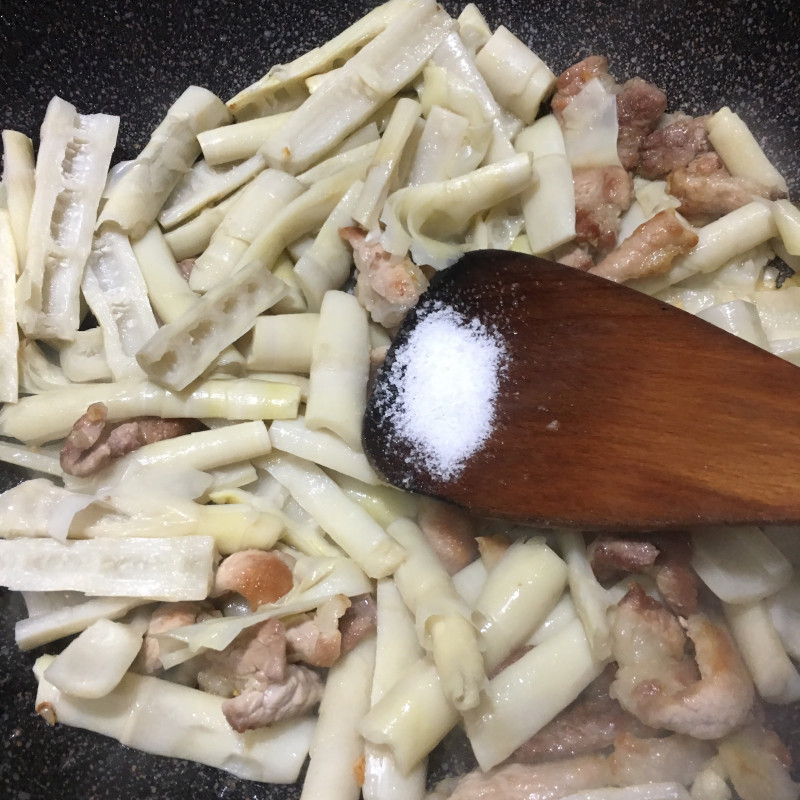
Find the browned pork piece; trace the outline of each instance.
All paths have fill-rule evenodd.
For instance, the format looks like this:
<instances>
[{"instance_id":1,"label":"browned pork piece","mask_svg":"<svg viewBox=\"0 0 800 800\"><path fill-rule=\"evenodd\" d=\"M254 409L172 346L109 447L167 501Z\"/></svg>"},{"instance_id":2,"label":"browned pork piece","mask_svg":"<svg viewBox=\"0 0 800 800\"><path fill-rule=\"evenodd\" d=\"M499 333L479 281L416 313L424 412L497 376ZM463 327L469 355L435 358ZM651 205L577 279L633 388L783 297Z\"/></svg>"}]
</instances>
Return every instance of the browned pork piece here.
<instances>
[{"instance_id":1,"label":"browned pork piece","mask_svg":"<svg viewBox=\"0 0 800 800\"><path fill-rule=\"evenodd\" d=\"M557 78L556 90L551 102L551 108L557 119L561 121L564 110L585 85L594 79L599 79L608 89L616 92L617 117L619 130L617 148L621 164L627 170L634 170L639 162L639 148L645 137L653 131L666 108L667 97L659 88L637 76L618 86L609 71L606 57L593 55L571 66Z\"/></svg>"},{"instance_id":2,"label":"browned pork piece","mask_svg":"<svg viewBox=\"0 0 800 800\"><path fill-rule=\"evenodd\" d=\"M637 227L634 232L609 253L596 265L589 270L593 274L618 282L664 273L669 270L674 259L689 252L698 242L698 237L694 230L682 220L672 208L660 212Z\"/></svg>"},{"instance_id":3,"label":"browned pork piece","mask_svg":"<svg viewBox=\"0 0 800 800\"><path fill-rule=\"evenodd\" d=\"M619 666L610 693L622 706L652 728L662 728L702 739L715 739L730 733L746 721L754 702L754 686L740 656L724 627L701 614L689 615L684 627L661 603L649 597L636 583L614 609L612 617L612 653ZM694 648L694 656L690 655L687 636Z\"/></svg>"},{"instance_id":4,"label":"browned pork piece","mask_svg":"<svg viewBox=\"0 0 800 800\"><path fill-rule=\"evenodd\" d=\"M474 770L461 777L451 795L449 800L549 800L585 790L600 788L611 784L612 774L607 758L600 756L585 756L576 758L533 765L528 764L508 763L485 772Z\"/></svg>"},{"instance_id":5,"label":"browned pork piece","mask_svg":"<svg viewBox=\"0 0 800 800\"><path fill-rule=\"evenodd\" d=\"M339 625L342 617L350 607L350 599L344 595L336 595L321 605L314 616L304 615L299 622L287 628L285 634L287 645L287 655L290 661L302 661L312 666L321 667L330 667L339 659L342 648L342 636Z\"/></svg>"},{"instance_id":6,"label":"browned pork piece","mask_svg":"<svg viewBox=\"0 0 800 800\"><path fill-rule=\"evenodd\" d=\"M357 275L355 294L375 322L391 328L399 324L407 312L415 306L420 296L428 286L428 280L418 266L407 257L399 257L388 252L378 243L367 243L365 231L356 226L341 228L338 234L352 246Z\"/></svg>"},{"instance_id":7,"label":"browned pork piece","mask_svg":"<svg viewBox=\"0 0 800 800\"><path fill-rule=\"evenodd\" d=\"M604 56L592 55L571 66L557 78L555 92L551 100L551 109L560 122L564 110L572 100L583 88L590 81L597 78L609 85L614 85L614 79L608 74L608 61Z\"/></svg>"},{"instance_id":8,"label":"browned pork piece","mask_svg":"<svg viewBox=\"0 0 800 800\"><path fill-rule=\"evenodd\" d=\"M587 548L587 556L595 576L601 581L608 581L616 579L620 573L640 573L645 572L654 565L660 552L655 543L630 536L616 536L608 534L602 534L590 542Z\"/></svg>"},{"instance_id":9,"label":"browned pork piece","mask_svg":"<svg viewBox=\"0 0 800 800\"><path fill-rule=\"evenodd\" d=\"M313 618L307 614L296 624L286 629L287 650L289 661L302 661L315 667L331 667L340 656L350 651L363 639L374 634L377 627L377 606L371 593L349 598L339 594L320 606Z\"/></svg>"},{"instance_id":10,"label":"browned pork piece","mask_svg":"<svg viewBox=\"0 0 800 800\"><path fill-rule=\"evenodd\" d=\"M655 130L646 136L640 145L639 154L638 174L648 179L664 178L672 171L687 165L698 156L712 151L706 124L707 116L695 118L681 114L670 124Z\"/></svg>"},{"instance_id":11,"label":"browned pork piece","mask_svg":"<svg viewBox=\"0 0 800 800\"><path fill-rule=\"evenodd\" d=\"M523 763L536 763L597 753L613 745L615 739L622 733L630 733L638 737L655 736L657 732L642 723L633 715L623 710L617 701L610 697L608 692L616 670L613 665L609 665L599 677L565 710L517 749L511 756L511 760Z\"/></svg>"},{"instance_id":12,"label":"browned pork piece","mask_svg":"<svg viewBox=\"0 0 800 800\"><path fill-rule=\"evenodd\" d=\"M778 199L778 195L774 196L769 188L748 178L731 176L720 158L714 151L700 155L687 165L673 170L667 178L667 191L681 201L678 211L695 224L704 224L728 213L750 202L755 198Z\"/></svg>"},{"instance_id":13,"label":"browned pork piece","mask_svg":"<svg viewBox=\"0 0 800 800\"><path fill-rule=\"evenodd\" d=\"M363 639L373 634L377 627L377 604L372 594L364 594L350 598L351 604L339 621L339 628L341 635L341 648L342 654L349 652Z\"/></svg>"},{"instance_id":14,"label":"browned pork piece","mask_svg":"<svg viewBox=\"0 0 800 800\"><path fill-rule=\"evenodd\" d=\"M600 255L604 255L615 247L620 225L621 214L630 206L633 198L633 182L630 176L621 166L605 166L603 167L584 167L573 170L573 178L576 212L576 244L586 244Z\"/></svg>"},{"instance_id":15,"label":"browned pork piece","mask_svg":"<svg viewBox=\"0 0 800 800\"><path fill-rule=\"evenodd\" d=\"M639 150L646 137L654 131L659 119L666 109L667 101L666 95L657 87L638 77L634 77L623 84L617 96L618 137L617 144L618 153L622 166L629 171L635 170L639 163Z\"/></svg>"},{"instance_id":16,"label":"browned pork piece","mask_svg":"<svg viewBox=\"0 0 800 800\"><path fill-rule=\"evenodd\" d=\"M611 755L582 756L536 764L507 763L486 772L475 770L459 780L449 800L552 800L585 790L613 786L626 786L656 782L674 782L689 786L705 763L715 753L712 743L699 742L687 736L673 735L663 737L639 738L629 733L623 733L616 737Z\"/></svg>"},{"instance_id":17,"label":"browned pork piece","mask_svg":"<svg viewBox=\"0 0 800 800\"><path fill-rule=\"evenodd\" d=\"M135 664L136 669L146 673L153 673L162 669L161 656L161 643L156 635L181 627L204 621L211 618L221 616L209 602L181 601L160 604L153 610L143 642L142 648Z\"/></svg>"},{"instance_id":18,"label":"browned pork piece","mask_svg":"<svg viewBox=\"0 0 800 800\"><path fill-rule=\"evenodd\" d=\"M417 521L421 529L437 556L444 566L449 575L454 575L478 557L478 544L475 537L475 528L472 520L467 513L451 505L429 498L422 498L420 505Z\"/></svg>"},{"instance_id":19,"label":"browned pork piece","mask_svg":"<svg viewBox=\"0 0 800 800\"><path fill-rule=\"evenodd\" d=\"M107 421L108 410L105 404L99 402L91 404L85 414L78 419L67 437L60 455L61 467L66 474L83 477L95 474L122 456L138 449L144 445L194 432L203 428L202 423L193 419L163 419L156 417L136 417L123 422L111 423Z\"/></svg>"},{"instance_id":20,"label":"browned pork piece","mask_svg":"<svg viewBox=\"0 0 800 800\"><path fill-rule=\"evenodd\" d=\"M795 800L800 794L800 786L792 780L790 771L791 765L790 753L775 733L758 724L752 723L728 736L718 744L720 759L738 796L745 800Z\"/></svg>"},{"instance_id":21,"label":"browned pork piece","mask_svg":"<svg viewBox=\"0 0 800 800\"><path fill-rule=\"evenodd\" d=\"M214 594L220 595L226 592L235 592L243 596L249 603L251 610L255 611L261 605L274 602L287 593L293 586L293 576L289 557L277 552L249 549L231 554L220 563L215 576Z\"/></svg>"},{"instance_id":22,"label":"browned pork piece","mask_svg":"<svg viewBox=\"0 0 800 800\"><path fill-rule=\"evenodd\" d=\"M623 573L646 574L654 578L666 605L673 613L688 616L697 610L697 577L691 566L692 549L690 537L686 534L672 532L666 535L652 535L645 539L629 536L600 535L589 544L587 552L593 571L598 580L606 582L619 579Z\"/></svg>"},{"instance_id":23,"label":"browned pork piece","mask_svg":"<svg viewBox=\"0 0 800 800\"><path fill-rule=\"evenodd\" d=\"M222 652L208 650L204 655L206 666L198 673L198 682L202 690L228 698L222 705L223 712L230 726L238 732L258 728L280 720L306 714L320 701L323 691L323 682L320 676L310 668L287 662L285 630L280 620L272 619L246 629Z\"/></svg>"}]
</instances>

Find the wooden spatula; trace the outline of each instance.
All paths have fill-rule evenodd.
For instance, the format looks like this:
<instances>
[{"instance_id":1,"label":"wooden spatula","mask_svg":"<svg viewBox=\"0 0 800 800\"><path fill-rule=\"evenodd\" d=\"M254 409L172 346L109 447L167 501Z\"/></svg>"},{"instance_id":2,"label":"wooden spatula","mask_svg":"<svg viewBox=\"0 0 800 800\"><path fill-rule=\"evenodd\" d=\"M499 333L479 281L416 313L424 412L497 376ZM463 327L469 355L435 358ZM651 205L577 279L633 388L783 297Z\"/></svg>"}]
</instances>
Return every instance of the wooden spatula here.
<instances>
[{"instance_id":1,"label":"wooden spatula","mask_svg":"<svg viewBox=\"0 0 800 800\"><path fill-rule=\"evenodd\" d=\"M591 530L653 530L704 524L781 523L800 521L800 369L693 316L620 285L543 259L504 251L478 251L438 275L416 309L407 316L374 383L364 419L364 449L373 465L390 483L457 504L476 514L545 526L565 526ZM447 478L416 440L410 440L397 412L409 371L392 366L415 330L433 310L452 309L462 321L475 320L503 344L507 357L498 381L493 423L486 441L461 463L458 473Z\"/></svg>"}]
</instances>

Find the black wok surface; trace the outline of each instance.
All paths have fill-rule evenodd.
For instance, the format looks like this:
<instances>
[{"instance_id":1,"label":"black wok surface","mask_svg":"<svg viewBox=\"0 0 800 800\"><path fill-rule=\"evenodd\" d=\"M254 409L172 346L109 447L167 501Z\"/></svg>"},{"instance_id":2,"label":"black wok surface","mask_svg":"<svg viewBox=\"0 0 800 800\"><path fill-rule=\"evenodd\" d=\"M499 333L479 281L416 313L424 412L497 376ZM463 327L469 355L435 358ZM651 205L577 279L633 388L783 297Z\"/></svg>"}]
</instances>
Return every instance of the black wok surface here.
<instances>
[{"instance_id":1,"label":"black wok surface","mask_svg":"<svg viewBox=\"0 0 800 800\"><path fill-rule=\"evenodd\" d=\"M328 39L373 5L360 0L348 4L244 0L168 0L66 1L59 3L2 0L0 14L0 123L36 137L48 101L55 93L75 104L81 113L106 112L122 116L116 160L134 157L173 100L190 82L208 87L226 99L259 77L274 63L285 61ZM545 59L556 73L589 53L605 53L619 80L639 74L663 87L670 99L670 109L704 114L727 104L743 116L788 181L796 200L800 187L800 10L795 0L758 0L652 3L647 0L512 0L478 3L492 25L505 24ZM134 752L99 736L62 727L48 728L33 712L35 682L30 670L35 654L18 654L13 641L13 623L25 612L20 598L0 589L0 796L12 800L137 800L185 797L276 800L299 797L299 789L266 787L237 780L223 772ZM434 778L451 769L463 769L468 759L461 748L447 744L434 756ZM800 756L800 728L789 708L776 721L786 740ZM0 465L0 489L18 481L19 473ZM444 3L448 10L457 12L464 4Z\"/></svg>"}]
</instances>

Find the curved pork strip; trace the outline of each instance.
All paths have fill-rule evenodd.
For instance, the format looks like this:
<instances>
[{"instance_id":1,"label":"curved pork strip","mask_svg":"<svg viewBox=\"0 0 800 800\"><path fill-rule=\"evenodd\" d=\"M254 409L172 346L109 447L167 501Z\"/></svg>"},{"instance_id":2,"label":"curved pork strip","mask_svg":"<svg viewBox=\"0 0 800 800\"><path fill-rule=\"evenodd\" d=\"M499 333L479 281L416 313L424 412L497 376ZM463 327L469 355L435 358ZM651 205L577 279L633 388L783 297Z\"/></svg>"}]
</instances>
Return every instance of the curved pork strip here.
<instances>
[{"instance_id":1,"label":"curved pork strip","mask_svg":"<svg viewBox=\"0 0 800 800\"><path fill-rule=\"evenodd\" d=\"M68 474L82 477L95 474L122 456L134 451L147 444L183 435L200 430L204 427L197 419L164 419L157 417L136 417L123 422L111 423L107 422L108 410L104 403L98 402L90 405L85 414L77 420L67 437L60 455L61 469Z\"/></svg>"},{"instance_id":2,"label":"curved pork strip","mask_svg":"<svg viewBox=\"0 0 800 800\"><path fill-rule=\"evenodd\" d=\"M745 205L756 198L777 199L769 188L748 178L732 176L725 167L720 157L714 151L700 155L685 166L673 170L667 178L667 191L681 201L678 211L695 224L705 224Z\"/></svg>"},{"instance_id":3,"label":"curved pork strip","mask_svg":"<svg viewBox=\"0 0 800 800\"><path fill-rule=\"evenodd\" d=\"M752 681L736 649L724 628L700 614L691 615L686 622L686 634L677 618L658 602L649 597L640 586L634 585L614 610L612 625L613 653L619 668L610 692L624 708L653 728L662 728L702 739L715 739L725 735L745 722L755 701ZM687 633L694 647L695 657L687 655Z\"/></svg>"},{"instance_id":4,"label":"curved pork strip","mask_svg":"<svg viewBox=\"0 0 800 800\"><path fill-rule=\"evenodd\" d=\"M667 209L658 213L637 227L634 232L609 253L588 272L618 282L664 273L669 270L675 258L686 254L698 243L698 237L694 230L680 219L673 209Z\"/></svg>"}]
</instances>

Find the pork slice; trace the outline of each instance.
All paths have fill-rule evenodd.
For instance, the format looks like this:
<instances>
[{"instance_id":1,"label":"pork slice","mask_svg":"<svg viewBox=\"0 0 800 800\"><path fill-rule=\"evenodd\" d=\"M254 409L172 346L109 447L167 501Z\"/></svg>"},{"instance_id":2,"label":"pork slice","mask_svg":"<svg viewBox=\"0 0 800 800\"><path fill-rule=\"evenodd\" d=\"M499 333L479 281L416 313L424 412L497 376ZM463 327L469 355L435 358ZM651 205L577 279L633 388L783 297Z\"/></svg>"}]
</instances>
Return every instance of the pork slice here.
<instances>
[{"instance_id":1,"label":"pork slice","mask_svg":"<svg viewBox=\"0 0 800 800\"><path fill-rule=\"evenodd\" d=\"M363 639L373 634L377 627L377 604L371 594L363 594L351 598L351 605L345 612L339 622L339 630L341 634L341 646L342 654L349 652Z\"/></svg>"},{"instance_id":2,"label":"pork slice","mask_svg":"<svg viewBox=\"0 0 800 800\"><path fill-rule=\"evenodd\" d=\"M725 627L701 614L692 614L683 624L665 607L645 594L641 587L634 585L612 613L612 650L619 667L610 691L623 707L652 728L661 728L701 739L716 739L726 735L743 724L749 716L755 696L752 680ZM687 636L693 648L687 647Z\"/></svg>"},{"instance_id":3,"label":"pork slice","mask_svg":"<svg viewBox=\"0 0 800 800\"><path fill-rule=\"evenodd\" d=\"M591 55L571 66L557 78L555 92L551 100L551 109L560 122L564 110L572 100L583 88L587 83L596 78L613 85L615 80L609 75L607 59L603 56Z\"/></svg>"},{"instance_id":4,"label":"pork slice","mask_svg":"<svg viewBox=\"0 0 800 800\"><path fill-rule=\"evenodd\" d=\"M455 574L478 557L479 553L474 522L467 513L451 505L429 498L423 498L420 504L417 521L423 533L450 576Z\"/></svg>"},{"instance_id":5,"label":"pork slice","mask_svg":"<svg viewBox=\"0 0 800 800\"><path fill-rule=\"evenodd\" d=\"M673 613L686 617L696 613L698 601L698 577L691 566L692 552L692 543L690 535L684 532L672 532L657 537L656 541L660 552L651 572L655 578L657 586L667 606Z\"/></svg>"},{"instance_id":6,"label":"pork slice","mask_svg":"<svg viewBox=\"0 0 800 800\"><path fill-rule=\"evenodd\" d=\"M152 612L144 639L142 649L137 657L134 667L138 670L149 674L159 671L163 668L161 661L161 643L156 635L221 615L208 601L182 601L159 604Z\"/></svg>"},{"instance_id":7,"label":"pork slice","mask_svg":"<svg viewBox=\"0 0 800 800\"><path fill-rule=\"evenodd\" d=\"M111 423L107 422L108 410L104 403L98 402L90 405L85 414L76 421L67 437L60 454L60 463L64 473L82 477L95 474L122 456L138 449L144 445L197 431L205 427L196 419L162 419L158 417L136 417L121 423Z\"/></svg>"},{"instance_id":8,"label":"pork slice","mask_svg":"<svg viewBox=\"0 0 800 800\"><path fill-rule=\"evenodd\" d=\"M355 226L340 228L339 233L352 247L357 274L355 296L369 313L374 321L389 328L397 326L409 310L414 307L428 285L428 281L421 269L409 258L394 255L385 250L379 243L368 243L364 230Z\"/></svg>"},{"instance_id":9,"label":"pork slice","mask_svg":"<svg viewBox=\"0 0 800 800\"><path fill-rule=\"evenodd\" d=\"M287 666L285 628L279 620L271 619L245 629L227 648L221 651L207 650L204 655L206 664L198 673L198 682L201 689L210 693L226 697L252 690L262 690L271 684L283 681L286 675Z\"/></svg>"},{"instance_id":10,"label":"pork slice","mask_svg":"<svg viewBox=\"0 0 800 800\"><path fill-rule=\"evenodd\" d=\"M665 209L637 227L634 232L609 253L597 264L588 271L594 274L618 282L664 273L669 270L675 258L686 254L698 243L697 233L679 218L674 209Z\"/></svg>"},{"instance_id":11,"label":"pork slice","mask_svg":"<svg viewBox=\"0 0 800 800\"><path fill-rule=\"evenodd\" d=\"M589 246L585 243L577 243L573 241L566 244L556 249L553 256L556 261L561 264L585 271L587 271L594 266L594 261Z\"/></svg>"},{"instance_id":12,"label":"pork slice","mask_svg":"<svg viewBox=\"0 0 800 800\"><path fill-rule=\"evenodd\" d=\"M616 98L618 123L618 139L617 146L619 158L624 168L630 171L635 170L639 162L639 149L645 138L655 130L658 121L666 109L667 99L663 91L639 77L634 77L623 84Z\"/></svg>"},{"instance_id":13,"label":"pork slice","mask_svg":"<svg viewBox=\"0 0 800 800\"><path fill-rule=\"evenodd\" d=\"M263 688L246 690L238 696L224 700L222 707L222 711L231 727L239 733L268 725L281 720L306 715L321 701L324 687L321 677L310 669L294 664L287 666L284 678L278 682L272 682Z\"/></svg>"},{"instance_id":14,"label":"pork slice","mask_svg":"<svg viewBox=\"0 0 800 800\"><path fill-rule=\"evenodd\" d=\"M712 151L706 124L708 116L693 118L682 114L673 122L646 135L640 144L639 153L638 174L649 179L663 178L676 169L686 166L699 155Z\"/></svg>"},{"instance_id":15,"label":"pork slice","mask_svg":"<svg viewBox=\"0 0 800 800\"><path fill-rule=\"evenodd\" d=\"M321 605L313 618L309 616L286 629L287 651L288 658L292 661L302 661L315 667L331 667L341 655L342 637L339 627L339 622L351 605L350 599L343 595L337 595Z\"/></svg>"},{"instance_id":16,"label":"pork slice","mask_svg":"<svg viewBox=\"0 0 800 800\"><path fill-rule=\"evenodd\" d=\"M659 554L659 550L653 542L627 536L617 536L606 534L597 537L587 546L587 554L593 571L598 580L604 581L615 578L620 572L627 573L638 573L643 572L654 564Z\"/></svg>"},{"instance_id":17,"label":"pork slice","mask_svg":"<svg viewBox=\"0 0 800 800\"><path fill-rule=\"evenodd\" d=\"M516 763L507 763L484 772L478 769L468 773L459 779L449 800L551 800L581 791L609 786L612 781L612 772L607 758L600 756L583 756L576 758L533 765Z\"/></svg>"},{"instance_id":18,"label":"pork slice","mask_svg":"<svg viewBox=\"0 0 800 800\"><path fill-rule=\"evenodd\" d=\"M714 151L699 156L685 166L673 170L667 178L667 191L681 201L678 211L695 224L705 224L749 203L755 198L778 199L768 187L750 179L731 175L725 167L720 157Z\"/></svg>"},{"instance_id":19,"label":"pork slice","mask_svg":"<svg viewBox=\"0 0 800 800\"><path fill-rule=\"evenodd\" d=\"M616 738L623 733L641 737L655 736L657 731L643 724L633 715L623 710L617 701L610 697L608 691L615 674L615 665L610 665L571 705L515 751L510 759L524 763L536 763L597 753L613 745Z\"/></svg>"},{"instance_id":20,"label":"pork slice","mask_svg":"<svg viewBox=\"0 0 800 800\"><path fill-rule=\"evenodd\" d=\"M619 166L604 166L602 167L581 167L573 170L573 178L576 212L576 244L585 244L601 255L605 255L615 247L620 225L621 214L630 206L633 198L633 182L627 171Z\"/></svg>"}]
</instances>

